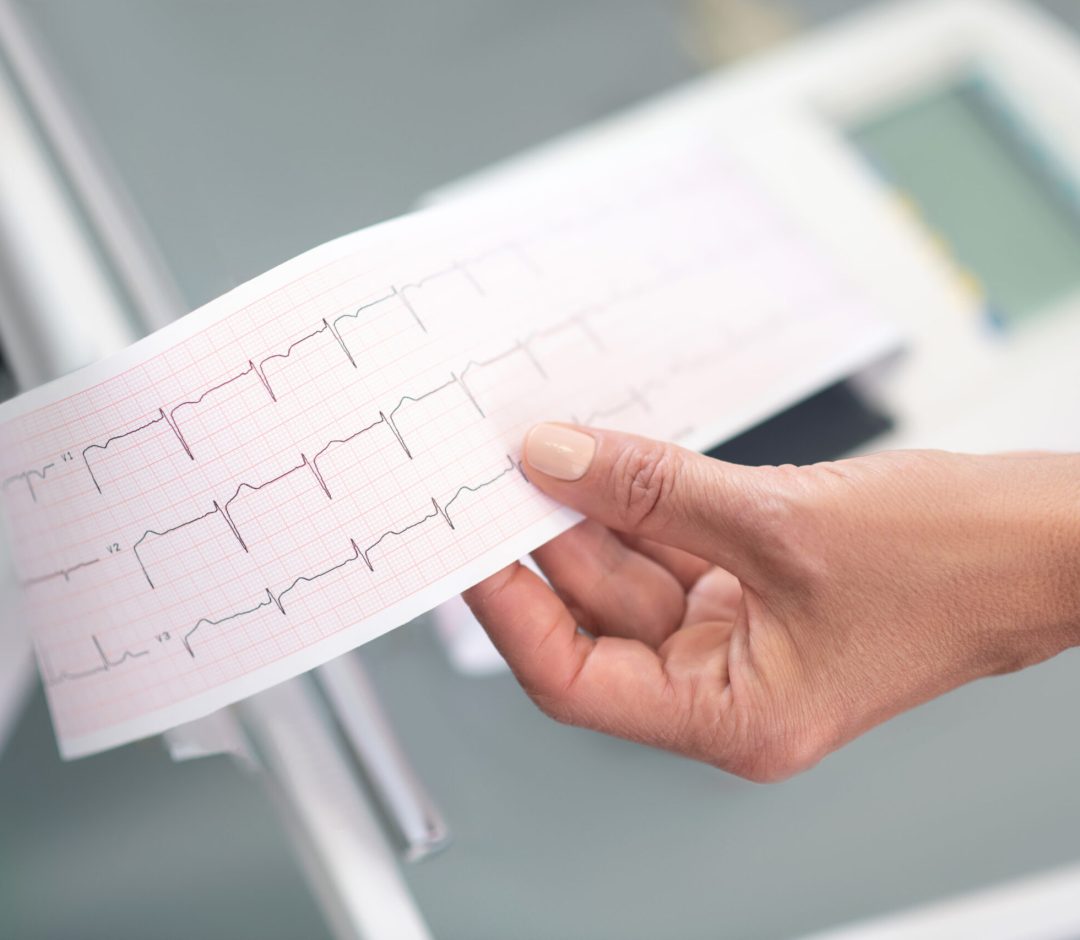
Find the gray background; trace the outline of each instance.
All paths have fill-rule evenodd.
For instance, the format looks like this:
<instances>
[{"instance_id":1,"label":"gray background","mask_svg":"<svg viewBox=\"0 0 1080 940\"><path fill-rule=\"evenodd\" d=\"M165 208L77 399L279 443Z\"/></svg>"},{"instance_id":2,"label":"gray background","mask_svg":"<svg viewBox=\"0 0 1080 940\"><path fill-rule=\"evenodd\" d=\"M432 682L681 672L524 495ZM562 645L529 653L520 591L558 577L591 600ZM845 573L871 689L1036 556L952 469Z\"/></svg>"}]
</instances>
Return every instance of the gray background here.
<instances>
[{"instance_id":1,"label":"gray background","mask_svg":"<svg viewBox=\"0 0 1080 940\"><path fill-rule=\"evenodd\" d=\"M454 674L421 621L372 643L363 651L408 750L453 827L456 841L446 853L405 872L437 936L450 938L783 937L1080 859L1080 688L1077 653L1021 674L974 685L887 724L792 782L760 788L676 758L550 723L536 712L509 678L465 679ZM683 40L694 20L680 3L477 0L410 0L392 3L256 1L27 0L24 5L158 240L189 303L195 305L317 242L406 209L427 189L691 77L698 69ZM221 758L174 766L154 741L62 766L38 696L0 764L0 937L318 937L327 935L272 810L258 785ZM860 3L808 1L789 4L812 22ZM1079 19L1075 2L1055 3Z\"/></svg>"}]
</instances>

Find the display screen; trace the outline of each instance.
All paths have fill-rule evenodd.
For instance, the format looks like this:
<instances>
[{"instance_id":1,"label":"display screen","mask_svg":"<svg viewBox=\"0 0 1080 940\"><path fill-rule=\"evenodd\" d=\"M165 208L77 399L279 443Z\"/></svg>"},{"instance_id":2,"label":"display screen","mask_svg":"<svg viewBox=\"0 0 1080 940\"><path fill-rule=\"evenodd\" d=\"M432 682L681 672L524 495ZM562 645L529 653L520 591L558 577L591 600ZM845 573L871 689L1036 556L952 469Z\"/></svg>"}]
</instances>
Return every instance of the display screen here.
<instances>
[{"instance_id":1,"label":"display screen","mask_svg":"<svg viewBox=\"0 0 1080 940\"><path fill-rule=\"evenodd\" d=\"M1080 290L1080 213L1067 185L1058 176L1040 148L1006 110L983 81L970 79L863 121L850 129L852 139L888 181L916 205L927 225L947 243L957 262L979 282L993 311L1006 320L1016 320L1046 308Z\"/></svg>"}]
</instances>

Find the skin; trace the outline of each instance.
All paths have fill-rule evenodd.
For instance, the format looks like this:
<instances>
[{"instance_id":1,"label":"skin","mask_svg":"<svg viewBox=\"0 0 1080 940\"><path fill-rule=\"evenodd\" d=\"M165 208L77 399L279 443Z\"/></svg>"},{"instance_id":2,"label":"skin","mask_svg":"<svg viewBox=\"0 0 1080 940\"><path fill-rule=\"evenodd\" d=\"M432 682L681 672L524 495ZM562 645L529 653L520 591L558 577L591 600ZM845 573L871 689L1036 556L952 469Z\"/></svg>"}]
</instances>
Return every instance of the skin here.
<instances>
[{"instance_id":1,"label":"skin","mask_svg":"<svg viewBox=\"0 0 1080 940\"><path fill-rule=\"evenodd\" d=\"M680 753L755 781L776 781L798 773L873 726L961 684L1032 665L1080 643L1080 457L1046 454L972 456L938 452L894 452L811 466L749 468L728 464L645 438L581 427L595 453L577 480L553 476L549 425L531 431L524 448L524 468L535 486L588 517L533 554L552 586L516 563L469 590L464 597L537 706L555 719Z\"/></svg>"}]
</instances>

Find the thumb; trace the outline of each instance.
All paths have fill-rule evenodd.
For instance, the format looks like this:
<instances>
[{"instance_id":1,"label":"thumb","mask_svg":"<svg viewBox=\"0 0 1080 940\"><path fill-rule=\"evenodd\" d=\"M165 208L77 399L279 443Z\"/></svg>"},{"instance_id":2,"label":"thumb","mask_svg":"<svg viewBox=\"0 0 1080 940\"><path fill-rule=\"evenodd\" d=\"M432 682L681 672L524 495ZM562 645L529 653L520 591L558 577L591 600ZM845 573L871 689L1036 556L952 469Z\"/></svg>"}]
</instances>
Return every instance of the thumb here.
<instances>
[{"instance_id":1,"label":"thumb","mask_svg":"<svg viewBox=\"0 0 1080 940\"><path fill-rule=\"evenodd\" d=\"M523 453L525 471L530 481L553 498L615 530L681 548L737 573L743 566L748 541L754 539L760 471L716 460L668 443L622 433L563 424L544 423L534 426L526 436Z\"/></svg>"}]
</instances>

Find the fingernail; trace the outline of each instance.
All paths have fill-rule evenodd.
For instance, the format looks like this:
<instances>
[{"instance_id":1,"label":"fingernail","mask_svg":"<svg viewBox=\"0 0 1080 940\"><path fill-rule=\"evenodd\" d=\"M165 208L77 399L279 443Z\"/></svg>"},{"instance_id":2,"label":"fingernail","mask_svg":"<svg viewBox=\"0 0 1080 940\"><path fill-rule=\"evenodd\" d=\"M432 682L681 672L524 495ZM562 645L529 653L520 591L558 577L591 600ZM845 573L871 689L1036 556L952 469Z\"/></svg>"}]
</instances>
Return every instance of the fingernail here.
<instances>
[{"instance_id":1,"label":"fingernail","mask_svg":"<svg viewBox=\"0 0 1080 940\"><path fill-rule=\"evenodd\" d=\"M544 423L535 426L527 433L524 450L527 463L540 472L560 480L571 481L580 479L588 470L596 450L596 442L592 436L577 430L556 424Z\"/></svg>"}]
</instances>

